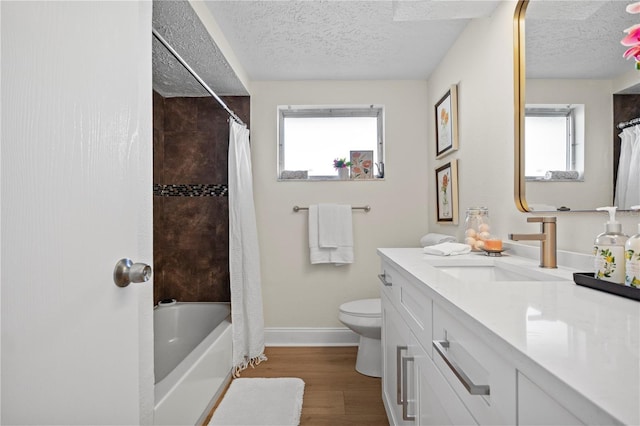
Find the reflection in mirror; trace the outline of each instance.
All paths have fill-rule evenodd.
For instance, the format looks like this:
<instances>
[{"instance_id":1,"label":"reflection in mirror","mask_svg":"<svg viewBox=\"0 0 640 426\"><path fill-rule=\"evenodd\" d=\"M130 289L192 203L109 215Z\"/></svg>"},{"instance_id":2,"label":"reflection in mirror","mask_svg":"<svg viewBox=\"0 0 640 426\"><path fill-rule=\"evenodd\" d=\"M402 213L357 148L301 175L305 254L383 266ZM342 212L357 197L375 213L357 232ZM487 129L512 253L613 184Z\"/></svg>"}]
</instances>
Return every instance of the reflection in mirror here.
<instances>
[{"instance_id":1,"label":"reflection in mirror","mask_svg":"<svg viewBox=\"0 0 640 426\"><path fill-rule=\"evenodd\" d=\"M621 132L617 124L640 116L639 99L640 73L634 69L634 63L623 58L625 47L620 44L625 29L640 22L640 17L626 12L627 1L612 0L598 1L551 1L532 0L523 6L524 24L521 28L518 50L524 64L525 80L515 81L524 83L524 101L520 103L520 123L524 124L523 141L516 142L516 150L524 157L517 159L516 191L523 189L515 195L524 209L531 211L553 211L557 210L590 211L599 206L612 205L617 192L626 193L628 186L624 181L630 164L621 155ZM576 108L572 123L567 125L566 132L574 132L564 142L564 158L558 154L550 155L548 147L535 142L529 117L525 120L525 109L538 112L542 108ZM536 172L530 172L533 163L528 160L530 155L558 159L558 163L543 163L535 166ZM619 196L616 200L621 209L629 209Z\"/></svg>"},{"instance_id":2,"label":"reflection in mirror","mask_svg":"<svg viewBox=\"0 0 640 426\"><path fill-rule=\"evenodd\" d=\"M525 146L525 177L527 181L541 180L548 181L573 181L584 178L584 105L562 105L551 104L547 105L531 104L525 104L525 138L527 142Z\"/></svg>"}]
</instances>

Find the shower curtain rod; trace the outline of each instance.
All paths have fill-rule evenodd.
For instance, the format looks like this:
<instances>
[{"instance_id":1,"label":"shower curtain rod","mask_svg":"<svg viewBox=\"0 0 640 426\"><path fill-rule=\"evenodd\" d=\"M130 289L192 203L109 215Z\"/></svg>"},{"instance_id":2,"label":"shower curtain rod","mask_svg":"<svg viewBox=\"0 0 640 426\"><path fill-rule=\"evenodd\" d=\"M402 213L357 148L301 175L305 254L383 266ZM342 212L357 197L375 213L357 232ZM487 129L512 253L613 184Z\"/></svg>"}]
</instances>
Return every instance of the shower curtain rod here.
<instances>
[{"instance_id":1,"label":"shower curtain rod","mask_svg":"<svg viewBox=\"0 0 640 426\"><path fill-rule=\"evenodd\" d=\"M639 118L635 118L631 120L624 122L620 122L617 126L618 129L622 129L633 126L637 124L640 124L640 116Z\"/></svg>"},{"instance_id":2,"label":"shower curtain rod","mask_svg":"<svg viewBox=\"0 0 640 426\"><path fill-rule=\"evenodd\" d=\"M155 28L152 28L152 33L187 70L202 86L228 113L235 121L242 125L247 126L226 104L204 81L173 48L157 31Z\"/></svg>"}]
</instances>

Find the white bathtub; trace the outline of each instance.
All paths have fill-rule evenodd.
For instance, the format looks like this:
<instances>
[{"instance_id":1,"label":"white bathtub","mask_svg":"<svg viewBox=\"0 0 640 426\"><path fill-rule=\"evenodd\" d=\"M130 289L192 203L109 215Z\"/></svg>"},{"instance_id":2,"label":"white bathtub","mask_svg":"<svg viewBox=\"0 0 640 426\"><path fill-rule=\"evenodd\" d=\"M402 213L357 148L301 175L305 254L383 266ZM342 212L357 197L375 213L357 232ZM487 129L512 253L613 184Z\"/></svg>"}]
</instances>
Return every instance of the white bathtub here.
<instances>
[{"instance_id":1,"label":"white bathtub","mask_svg":"<svg viewBox=\"0 0 640 426\"><path fill-rule=\"evenodd\" d=\"M226 303L179 303L157 307L154 312L155 394L154 425L190 425L201 424L231 378L232 362L232 341L230 315L230 305Z\"/></svg>"}]
</instances>

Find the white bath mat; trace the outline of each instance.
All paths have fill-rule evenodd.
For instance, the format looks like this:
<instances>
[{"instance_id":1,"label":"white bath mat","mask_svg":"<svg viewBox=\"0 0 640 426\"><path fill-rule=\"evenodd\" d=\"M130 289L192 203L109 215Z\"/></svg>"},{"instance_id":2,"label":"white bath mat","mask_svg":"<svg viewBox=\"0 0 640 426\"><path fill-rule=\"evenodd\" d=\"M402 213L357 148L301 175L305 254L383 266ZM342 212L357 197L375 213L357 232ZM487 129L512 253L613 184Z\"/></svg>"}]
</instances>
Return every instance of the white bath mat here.
<instances>
[{"instance_id":1,"label":"white bath mat","mask_svg":"<svg viewBox=\"0 0 640 426\"><path fill-rule=\"evenodd\" d=\"M272 426L299 425L303 399L304 381L298 378L239 378L232 381L230 386L219 405L214 412L209 425L229 426L234 425L250 426L248 425Z\"/></svg>"}]
</instances>

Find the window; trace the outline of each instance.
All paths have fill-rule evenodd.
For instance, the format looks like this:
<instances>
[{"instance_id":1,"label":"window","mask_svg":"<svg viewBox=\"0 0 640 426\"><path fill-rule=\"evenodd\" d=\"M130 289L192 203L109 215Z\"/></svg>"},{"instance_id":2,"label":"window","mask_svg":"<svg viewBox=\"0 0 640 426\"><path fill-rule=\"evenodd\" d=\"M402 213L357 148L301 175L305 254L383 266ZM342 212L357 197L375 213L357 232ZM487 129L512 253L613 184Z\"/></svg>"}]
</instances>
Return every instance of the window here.
<instances>
[{"instance_id":1,"label":"window","mask_svg":"<svg viewBox=\"0 0 640 426\"><path fill-rule=\"evenodd\" d=\"M383 177L384 166L383 147L383 106L369 105L365 106L339 106L335 107L313 106L278 106L278 178L282 180L298 179L315 180L339 180L338 172L333 166L334 159L345 159L350 162L352 151L373 151L373 163L371 171L373 177Z\"/></svg>"},{"instance_id":2,"label":"window","mask_svg":"<svg viewBox=\"0 0 640 426\"><path fill-rule=\"evenodd\" d=\"M583 143L577 139L576 134L581 132L576 132L577 123L583 123L584 111L584 105L549 105L541 106L527 105L525 109L525 177L529 180L558 180L553 178L550 172L577 172L576 177L582 177L583 163Z\"/></svg>"}]
</instances>

